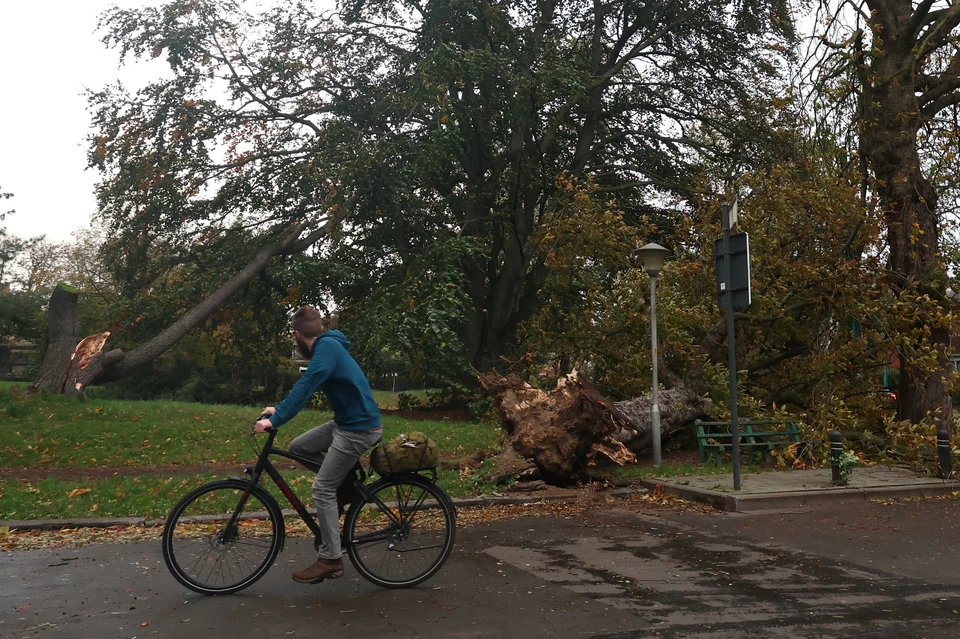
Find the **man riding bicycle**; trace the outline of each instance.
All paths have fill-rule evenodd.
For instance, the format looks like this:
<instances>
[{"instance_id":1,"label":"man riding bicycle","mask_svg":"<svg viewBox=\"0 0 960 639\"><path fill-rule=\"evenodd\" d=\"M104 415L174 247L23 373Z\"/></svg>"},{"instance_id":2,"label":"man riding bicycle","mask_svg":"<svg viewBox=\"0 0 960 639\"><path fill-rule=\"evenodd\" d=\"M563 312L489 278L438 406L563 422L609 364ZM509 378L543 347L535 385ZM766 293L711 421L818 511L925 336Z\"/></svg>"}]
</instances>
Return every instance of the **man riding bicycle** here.
<instances>
[{"instance_id":1,"label":"man riding bicycle","mask_svg":"<svg viewBox=\"0 0 960 639\"><path fill-rule=\"evenodd\" d=\"M317 561L310 566L293 574L294 581L311 584L342 576L343 566L336 492L338 487L364 453L377 443L382 435L381 415L366 377L349 352L350 343L340 330L327 330L318 311L311 306L303 306L294 313L292 323L298 350L309 362L308 367L283 401L275 407L266 407L263 412L271 417L257 421L255 431L263 433L267 428L279 426L294 418L319 388L327 396L334 413L333 419L298 436L290 443L289 452L316 459L325 455L312 487L322 539Z\"/></svg>"}]
</instances>

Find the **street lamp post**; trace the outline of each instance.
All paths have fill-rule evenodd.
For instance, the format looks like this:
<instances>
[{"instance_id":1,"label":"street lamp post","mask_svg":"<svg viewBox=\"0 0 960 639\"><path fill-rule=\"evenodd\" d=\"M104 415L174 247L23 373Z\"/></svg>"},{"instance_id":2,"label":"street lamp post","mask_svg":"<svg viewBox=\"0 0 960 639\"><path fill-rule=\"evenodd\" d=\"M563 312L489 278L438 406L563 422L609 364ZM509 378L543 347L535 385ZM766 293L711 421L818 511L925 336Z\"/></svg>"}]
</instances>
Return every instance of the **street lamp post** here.
<instances>
[{"instance_id":1,"label":"street lamp post","mask_svg":"<svg viewBox=\"0 0 960 639\"><path fill-rule=\"evenodd\" d=\"M658 360L656 310L656 279L669 252L666 248L655 243L648 243L634 252L642 262L644 269L650 277L651 340L652 366L652 395L651 418L653 458L653 465L658 467L661 463L661 443L660 412L658 400Z\"/></svg>"}]
</instances>

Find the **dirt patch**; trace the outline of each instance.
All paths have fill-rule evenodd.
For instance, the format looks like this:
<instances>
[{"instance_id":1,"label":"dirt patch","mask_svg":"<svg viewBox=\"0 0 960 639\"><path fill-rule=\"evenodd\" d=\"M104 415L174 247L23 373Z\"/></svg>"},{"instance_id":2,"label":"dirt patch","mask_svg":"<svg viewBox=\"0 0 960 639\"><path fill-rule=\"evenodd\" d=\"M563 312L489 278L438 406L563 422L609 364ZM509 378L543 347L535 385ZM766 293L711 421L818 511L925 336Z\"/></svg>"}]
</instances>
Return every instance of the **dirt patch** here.
<instances>
[{"instance_id":1,"label":"dirt patch","mask_svg":"<svg viewBox=\"0 0 960 639\"><path fill-rule=\"evenodd\" d=\"M177 464L143 467L72 467L68 468L56 467L0 467L0 480L16 479L29 482L35 482L50 478L67 481L84 480L97 480L115 477L146 476L181 476L211 473L224 476L231 475L242 476L245 462L238 463L190 465ZM278 462L274 464L280 471L288 471L301 468L298 464L291 462ZM253 465L252 459L249 464Z\"/></svg>"}]
</instances>

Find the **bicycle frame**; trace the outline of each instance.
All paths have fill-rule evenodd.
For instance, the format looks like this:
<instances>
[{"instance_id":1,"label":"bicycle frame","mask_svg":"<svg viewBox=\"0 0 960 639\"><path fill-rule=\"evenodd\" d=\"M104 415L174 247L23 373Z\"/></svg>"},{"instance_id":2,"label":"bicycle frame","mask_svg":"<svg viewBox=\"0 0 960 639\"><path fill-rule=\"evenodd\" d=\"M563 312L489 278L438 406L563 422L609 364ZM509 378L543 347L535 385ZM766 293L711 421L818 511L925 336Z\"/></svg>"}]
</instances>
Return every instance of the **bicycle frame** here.
<instances>
[{"instance_id":1,"label":"bicycle frame","mask_svg":"<svg viewBox=\"0 0 960 639\"><path fill-rule=\"evenodd\" d=\"M246 467L244 473L250 476L247 488L243 494L228 524L227 530L233 529L253 489L260 481L264 473L269 476L317 540L322 540L322 535L316 518L308 512L307 508L295 494L278 470L269 459L272 454L293 460L315 473L319 470L321 461L301 456L284 449L278 448L273 445L278 429L267 429L268 437L261 450L255 465ZM374 503L396 524L402 523L401 519L375 495L368 491L365 484L367 476L359 460L348 475L356 495L363 497L366 501ZM353 541L342 540L344 547Z\"/></svg>"}]
</instances>

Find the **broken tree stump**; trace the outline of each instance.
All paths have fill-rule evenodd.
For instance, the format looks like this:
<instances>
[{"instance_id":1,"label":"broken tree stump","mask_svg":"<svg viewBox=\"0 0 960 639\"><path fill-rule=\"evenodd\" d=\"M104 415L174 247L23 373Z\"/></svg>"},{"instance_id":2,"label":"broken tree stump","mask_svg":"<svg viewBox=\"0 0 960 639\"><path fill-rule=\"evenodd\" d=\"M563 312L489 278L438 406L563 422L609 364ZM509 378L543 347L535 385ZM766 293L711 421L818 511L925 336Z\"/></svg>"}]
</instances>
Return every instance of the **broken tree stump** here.
<instances>
[{"instance_id":1,"label":"broken tree stump","mask_svg":"<svg viewBox=\"0 0 960 639\"><path fill-rule=\"evenodd\" d=\"M578 373L559 379L556 389L544 392L515 377L501 377L491 374L479 376L482 387L494 397L494 405L513 451L536 466L542 479L554 485L564 485L587 479L589 469L602 458L621 465L635 462L637 457L616 438L621 431L632 427L630 420Z\"/></svg>"}]
</instances>

